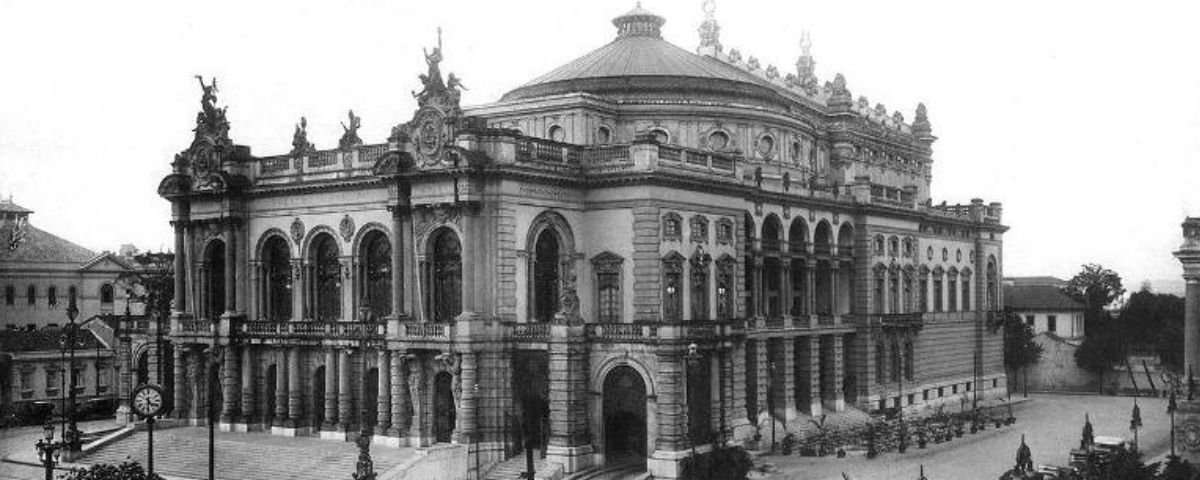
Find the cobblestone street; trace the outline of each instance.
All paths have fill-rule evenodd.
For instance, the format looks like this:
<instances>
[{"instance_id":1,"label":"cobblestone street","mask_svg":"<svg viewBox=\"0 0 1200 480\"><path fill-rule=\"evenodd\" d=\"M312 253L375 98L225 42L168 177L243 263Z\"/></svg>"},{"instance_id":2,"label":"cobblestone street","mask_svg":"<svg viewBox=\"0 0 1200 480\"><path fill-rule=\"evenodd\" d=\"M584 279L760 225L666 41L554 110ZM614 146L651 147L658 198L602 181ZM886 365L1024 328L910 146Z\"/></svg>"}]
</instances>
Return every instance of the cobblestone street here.
<instances>
[{"instance_id":1,"label":"cobblestone street","mask_svg":"<svg viewBox=\"0 0 1200 480\"><path fill-rule=\"evenodd\" d=\"M1035 464L1066 465L1070 448L1078 446L1085 413L1089 413L1097 436L1132 436L1128 428L1133 401L1131 397L1044 395L1033 394L1030 401L1014 407L1014 414L1018 420L1015 425L997 429L991 428L980 434L967 434L947 444L933 445L923 450L912 446L907 454L888 453L870 461L861 456L845 459L827 458L815 459L796 456L782 457L763 457L759 461L775 464L781 472L773 478L795 480L841 480L843 471L856 480L917 479L920 465L925 465L925 475L930 480L993 480L1013 465L1016 451L1023 433L1032 451ZM1166 400L1159 398L1138 398L1144 426L1139 435L1144 457L1149 460L1169 451L1169 417L1166 412Z\"/></svg>"}]
</instances>

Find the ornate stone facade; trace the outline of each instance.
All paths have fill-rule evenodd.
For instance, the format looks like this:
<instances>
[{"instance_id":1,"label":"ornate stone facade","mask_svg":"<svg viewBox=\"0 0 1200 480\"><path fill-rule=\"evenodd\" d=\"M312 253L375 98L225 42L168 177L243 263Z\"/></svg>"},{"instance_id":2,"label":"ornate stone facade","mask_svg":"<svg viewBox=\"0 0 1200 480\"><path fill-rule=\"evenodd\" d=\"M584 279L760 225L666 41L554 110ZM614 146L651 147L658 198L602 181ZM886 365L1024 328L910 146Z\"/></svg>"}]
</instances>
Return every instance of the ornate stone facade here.
<instances>
[{"instance_id":1,"label":"ornate stone facade","mask_svg":"<svg viewBox=\"0 0 1200 480\"><path fill-rule=\"evenodd\" d=\"M170 334L194 380L176 386L177 415L201 423L211 402L227 427L345 439L370 430L378 443L397 445L463 444L484 470L513 454L521 437L569 474L627 452L644 457L656 478L675 478L693 447L717 441L751 442L777 423L790 430L825 412L957 403L963 394L993 395L1004 389L1000 335L984 327L999 308L1003 226L1000 204L934 205L929 200L931 137L923 108L911 127L900 117L853 106L844 77L818 92L808 56L793 81L720 49L715 17L706 18L700 54L689 53L661 39L662 18L639 7L617 18L612 64L578 60L508 93L501 102L469 109L459 107L461 80L441 77L442 45L426 53L428 68L412 119L395 126L386 144L342 144L338 149L256 158L247 147L224 143L228 124L206 84L200 126L205 141L181 153L159 193L173 203L177 234L177 303ZM972 253L938 258L910 254L927 248ZM872 250L877 235L893 248ZM904 365L905 379L883 374ZM614 78L616 64L636 66Z\"/></svg>"}]
</instances>

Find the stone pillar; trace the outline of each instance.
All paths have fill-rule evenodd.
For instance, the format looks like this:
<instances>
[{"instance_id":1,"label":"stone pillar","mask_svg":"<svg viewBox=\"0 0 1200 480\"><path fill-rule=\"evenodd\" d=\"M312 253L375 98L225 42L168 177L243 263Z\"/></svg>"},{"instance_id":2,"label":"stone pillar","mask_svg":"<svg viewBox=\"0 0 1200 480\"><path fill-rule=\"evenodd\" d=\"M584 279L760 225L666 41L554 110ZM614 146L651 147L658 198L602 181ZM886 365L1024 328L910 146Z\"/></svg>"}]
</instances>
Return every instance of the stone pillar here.
<instances>
[{"instance_id":1,"label":"stone pillar","mask_svg":"<svg viewBox=\"0 0 1200 480\"><path fill-rule=\"evenodd\" d=\"M238 357L236 347L227 344L223 349L222 364L223 377L222 382L222 391L223 403L219 417L219 421L223 424L232 424L236 419L240 400L238 390L240 376L238 372Z\"/></svg>"},{"instance_id":2,"label":"stone pillar","mask_svg":"<svg viewBox=\"0 0 1200 480\"><path fill-rule=\"evenodd\" d=\"M735 419L740 416L744 419L744 415L737 414L739 404L734 400L735 396L734 392L739 389L734 386L744 386L744 382L738 383L734 376L734 362L730 357L737 352L723 349L717 352L718 362L720 387L721 391L718 400L721 411L722 417L716 428L720 429L720 440L725 441L733 440L733 428L736 423Z\"/></svg>"},{"instance_id":3,"label":"stone pillar","mask_svg":"<svg viewBox=\"0 0 1200 480\"><path fill-rule=\"evenodd\" d=\"M780 295L781 307L780 312L783 317L790 317L792 310L793 296L791 278L791 261L790 256L785 255L781 260L780 270L781 282L781 290Z\"/></svg>"},{"instance_id":4,"label":"stone pillar","mask_svg":"<svg viewBox=\"0 0 1200 480\"><path fill-rule=\"evenodd\" d=\"M391 291L392 317L401 317L406 310L404 304L404 289L405 283L403 274L404 270L404 264L403 260L406 250L403 245L403 232L402 211L398 208L392 207L391 252L392 256L391 261Z\"/></svg>"},{"instance_id":5,"label":"stone pillar","mask_svg":"<svg viewBox=\"0 0 1200 480\"><path fill-rule=\"evenodd\" d=\"M756 375L757 382L756 403L760 419L765 411L768 413L768 418L774 413L769 411L771 405L768 399L770 395L771 389L770 379L769 375L771 359L769 355L769 340L753 340L756 344L755 352L757 357L755 364L756 370L747 374Z\"/></svg>"},{"instance_id":6,"label":"stone pillar","mask_svg":"<svg viewBox=\"0 0 1200 480\"><path fill-rule=\"evenodd\" d=\"M681 477L681 460L690 455L688 436L688 421L686 400L685 377L686 371L681 352L671 346L667 346L657 354L658 364L658 388L656 402L657 406L658 432L654 447L654 451L646 465L654 478L676 479Z\"/></svg>"},{"instance_id":7,"label":"stone pillar","mask_svg":"<svg viewBox=\"0 0 1200 480\"><path fill-rule=\"evenodd\" d=\"M756 318L765 315L765 302L764 269L764 259L761 254L756 252L753 258L754 264L754 298L753 313Z\"/></svg>"},{"instance_id":8,"label":"stone pillar","mask_svg":"<svg viewBox=\"0 0 1200 480\"><path fill-rule=\"evenodd\" d=\"M881 292L881 298L873 299L877 302L880 302L873 311L884 313L883 314L897 313L891 311L891 295L890 291L891 273L889 269L883 268L875 271L875 274L881 276L883 280Z\"/></svg>"},{"instance_id":9,"label":"stone pillar","mask_svg":"<svg viewBox=\"0 0 1200 480\"><path fill-rule=\"evenodd\" d=\"M832 315L841 315L842 311L839 301L839 290L838 286L840 274L840 262L833 260L830 263L830 277L829 281L831 300L830 307Z\"/></svg>"},{"instance_id":10,"label":"stone pillar","mask_svg":"<svg viewBox=\"0 0 1200 480\"><path fill-rule=\"evenodd\" d=\"M189 360L185 354L185 348L181 345L176 345L173 349L173 378L174 382L173 389L174 417L182 419L187 418L187 411L188 407L187 396L188 379L186 373L186 366L185 362ZM128 378L131 374L132 368L124 368L122 372L122 378Z\"/></svg>"},{"instance_id":11,"label":"stone pillar","mask_svg":"<svg viewBox=\"0 0 1200 480\"><path fill-rule=\"evenodd\" d=\"M592 458L592 449L588 432L587 402L589 389L587 384L588 372L587 359L588 345L584 340L584 325L579 317L558 315L551 327L549 350L549 370L550 438L547 450L547 460L564 465L564 473L578 472L590 466Z\"/></svg>"},{"instance_id":12,"label":"stone pillar","mask_svg":"<svg viewBox=\"0 0 1200 480\"><path fill-rule=\"evenodd\" d=\"M391 369L390 352L385 349L382 349L377 352L377 366L378 372L377 379L377 418L375 432L377 437L382 438L387 431L391 430L392 411L393 407L391 400L391 382L392 376ZM370 400L364 398L364 402Z\"/></svg>"},{"instance_id":13,"label":"stone pillar","mask_svg":"<svg viewBox=\"0 0 1200 480\"><path fill-rule=\"evenodd\" d=\"M1184 243L1174 254L1183 265L1183 277L1186 283L1185 298L1184 340L1185 374L1200 370L1200 217L1187 218L1182 225L1183 229ZM1179 402L1176 435L1185 439L1180 453L1184 460L1194 463L1200 461L1200 447L1191 442L1186 441L1189 432L1193 432L1200 428L1200 397L1195 397L1190 401Z\"/></svg>"},{"instance_id":14,"label":"stone pillar","mask_svg":"<svg viewBox=\"0 0 1200 480\"><path fill-rule=\"evenodd\" d=\"M478 369L477 354L473 352L466 352L461 355L460 373L461 391L461 404L456 421L456 429L458 434L456 440L460 444L468 444L472 442L473 436L477 430L476 419L477 397Z\"/></svg>"},{"instance_id":15,"label":"stone pillar","mask_svg":"<svg viewBox=\"0 0 1200 480\"><path fill-rule=\"evenodd\" d=\"M236 313L236 293L238 289L236 283L236 277L235 272L237 267L235 254L236 242L236 227L230 222L226 228L224 255L224 291L225 297L224 302L225 314L232 315ZM213 312L215 317L218 312Z\"/></svg>"},{"instance_id":16,"label":"stone pillar","mask_svg":"<svg viewBox=\"0 0 1200 480\"><path fill-rule=\"evenodd\" d=\"M286 351L282 348L275 349L276 361L275 414L273 426L277 427L289 428L293 426L292 422L288 417L288 382L289 378L288 369L288 363L286 357Z\"/></svg>"},{"instance_id":17,"label":"stone pillar","mask_svg":"<svg viewBox=\"0 0 1200 480\"><path fill-rule=\"evenodd\" d=\"M240 423L249 425L257 422L255 390L254 363L254 352L251 346L246 346L242 348L241 385L241 400ZM249 430L250 426L245 428Z\"/></svg>"},{"instance_id":18,"label":"stone pillar","mask_svg":"<svg viewBox=\"0 0 1200 480\"><path fill-rule=\"evenodd\" d=\"M845 373L844 356L844 335L840 334L836 334L832 336L833 344L833 357L832 361L834 370L833 381L834 397L834 407L836 412L842 412L845 408L845 397L843 389Z\"/></svg>"},{"instance_id":19,"label":"stone pillar","mask_svg":"<svg viewBox=\"0 0 1200 480\"><path fill-rule=\"evenodd\" d=\"M185 281L186 277L186 249L185 245L186 229L186 220L181 219L174 222L174 229L175 237L174 242L175 254L173 258L173 266L174 296L172 302L172 311L175 313L181 313L186 311L187 299L187 293Z\"/></svg>"},{"instance_id":20,"label":"stone pillar","mask_svg":"<svg viewBox=\"0 0 1200 480\"><path fill-rule=\"evenodd\" d=\"M134 367L132 360L132 348L129 335L125 330L130 327L126 324L119 333L116 355L117 364L120 372L116 383L117 387L116 396L118 400L118 406L115 419L123 425L135 420L129 401L129 396L133 389L132 378Z\"/></svg>"},{"instance_id":21,"label":"stone pillar","mask_svg":"<svg viewBox=\"0 0 1200 480\"><path fill-rule=\"evenodd\" d=\"M389 437L394 437L398 440L407 435L411 417L408 410L410 402L408 389L407 352L403 350L399 350L392 353L390 358L391 364L391 387L392 403L390 427L384 434Z\"/></svg>"},{"instance_id":22,"label":"stone pillar","mask_svg":"<svg viewBox=\"0 0 1200 480\"><path fill-rule=\"evenodd\" d=\"M321 428L330 434L338 430L339 412L338 399L339 401L339 366L337 362L338 358L334 348L327 348L325 352L325 389L323 403L325 423ZM325 432L321 436L325 438Z\"/></svg>"},{"instance_id":23,"label":"stone pillar","mask_svg":"<svg viewBox=\"0 0 1200 480\"><path fill-rule=\"evenodd\" d=\"M300 376L301 372L300 363L300 351L299 347L292 347L287 350L288 402L288 413L289 427L298 429L302 429L308 426L306 418L304 414L303 408Z\"/></svg>"},{"instance_id":24,"label":"stone pillar","mask_svg":"<svg viewBox=\"0 0 1200 480\"><path fill-rule=\"evenodd\" d=\"M810 389L810 415L814 417L819 417L823 411L823 402L822 387L820 382L821 376L821 367L820 357L821 353L820 342L820 336L807 336L808 345L809 361L808 361Z\"/></svg>"},{"instance_id":25,"label":"stone pillar","mask_svg":"<svg viewBox=\"0 0 1200 480\"><path fill-rule=\"evenodd\" d=\"M411 410L412 414L409 423L409 447L421 447L428 446L432 443L426 423L422 419L426 415L427 405L424 398L425 390L425 371L420 357L414 354L410 354L406 357L409 370L408 379L408 387L411 400Z\"/></svg>"},{"instance_id":26,"label":"stone pillar","mask_svg":"<svg viewBox=\"0 0 1200 480\"><path fill-rule=\"evenodd\" d=\"M339 351L338 366L338 405L339 409L338 414L338 430L341 432L347 432L353 429L354 423L354 412L352 412L351 371L351 353L350 349L342 349Z\"/></svg>"},{"instance_id":27,"label":"stone pillar","mask_svg":"<svg viewBox=\"0 0 1200 480\"><path fill-rule=\"evenodd\" d=\"M784 408L784 416L785 426L798 419L798 412L796 407L795 388L795 343L793 338L788 337L783 339L783 360L782 364L783 386L782 392L779 396L783 402Z\"/></svg>"}]
</instances>

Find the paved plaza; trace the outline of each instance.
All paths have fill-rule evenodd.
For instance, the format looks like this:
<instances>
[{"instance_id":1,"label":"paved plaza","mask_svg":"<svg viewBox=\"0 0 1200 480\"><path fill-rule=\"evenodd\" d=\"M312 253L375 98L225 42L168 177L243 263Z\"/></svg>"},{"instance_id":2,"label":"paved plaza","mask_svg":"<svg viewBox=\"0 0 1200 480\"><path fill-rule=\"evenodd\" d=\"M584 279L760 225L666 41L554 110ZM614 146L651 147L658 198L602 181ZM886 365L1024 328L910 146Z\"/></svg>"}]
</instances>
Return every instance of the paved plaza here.
<instances>
[{"instance_id":1,"label":"paved plaza","mask_svg":"<svg viewBox=\"0 0 1200 480\"><path fill-rule=\"evenodd\" d=\"M907 454L888 453L870 461L861 456L847 459L768 456L760 458L760 462L774 463L781 472L772 478L803 480L842 480L843 472L858 480L917 479L920 465L925 465L925 475L930 480L994 479L1014 464L1015 453L1023 434L1031 449L1035 464L1067 464L1070 447L1078 446L1085 413L1089 413L1097 436L1132 436L1128 428L1134 399L1130 397L1076 395L1044 395L1032 394L1031 401L1014 406L1014 415L1019 419L1015 425L998 429L992 428L976 435L968 434L947 444L933 444L922 450L912 446ZM1142 451L1148 460L1165 453L1169 448L1169 417L1166 412L1166 400L1157 398L1138 398L1144 426L1139 435Z\"/></svg>"}]
</instances>

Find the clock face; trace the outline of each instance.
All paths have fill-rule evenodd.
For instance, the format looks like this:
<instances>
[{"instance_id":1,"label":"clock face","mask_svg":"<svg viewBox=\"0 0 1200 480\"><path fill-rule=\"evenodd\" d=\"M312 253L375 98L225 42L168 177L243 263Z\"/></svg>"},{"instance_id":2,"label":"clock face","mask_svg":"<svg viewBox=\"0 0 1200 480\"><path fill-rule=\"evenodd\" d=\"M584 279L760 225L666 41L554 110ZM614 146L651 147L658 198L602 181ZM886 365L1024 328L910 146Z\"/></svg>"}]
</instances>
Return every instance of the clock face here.
<instances>
[{"instance_id":1,"label":"clock face","mask_svg":"<svg viewBox=\"0 0 1200 480\"><path fill-rule=\"evenodd\" d=\"M155 416L163 408L163 399L162 392L156 387L148 385L144 385L133 392L132 404L137 413L145 417Z\"/></svg>"}]
</instances>

